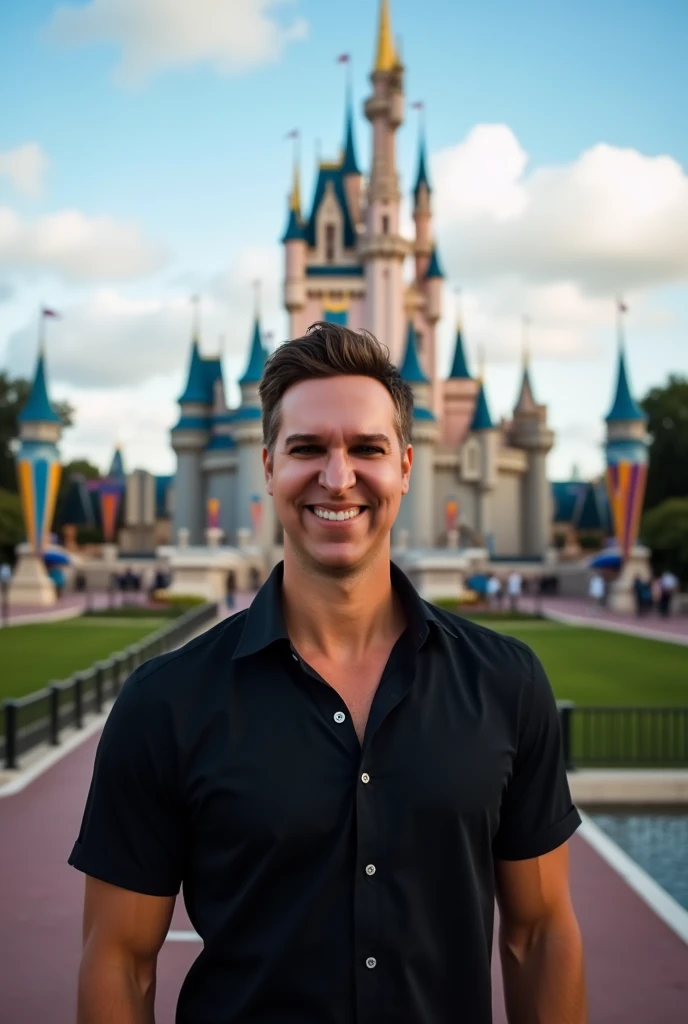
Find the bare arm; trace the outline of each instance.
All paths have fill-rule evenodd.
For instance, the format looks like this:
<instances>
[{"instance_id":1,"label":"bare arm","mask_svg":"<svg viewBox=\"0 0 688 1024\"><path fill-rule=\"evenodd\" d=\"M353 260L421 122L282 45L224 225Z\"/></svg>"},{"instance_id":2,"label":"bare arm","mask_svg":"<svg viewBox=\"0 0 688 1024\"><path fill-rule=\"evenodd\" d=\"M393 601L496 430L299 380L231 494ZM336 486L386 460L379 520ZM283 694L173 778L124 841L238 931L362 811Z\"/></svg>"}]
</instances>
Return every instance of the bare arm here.
<instances>
[{"instance_id":1,"label":"bare arm","mask_svg":"<svg viewBox=\"0 0 688 1024\"><path fill-rule=\"evenodd\" d=\"M587 1017L582 944L579 927L571 904L568 881L568 846L564 844L552 852L537 858L518 861L496 860L497 897L500 913L500 951L508 1024L586 1024Z\"/></svg>"},{"instance_id":2,"label":"bare arm","mask_svg":"<svg viewBox=\"0 0 688 1024\"><path fill-rule=\"evenodd\" d=\"M157 956L167 934L176 897L162 897L139 894L87 876L86 881L83 928L83 950L79 976L77 1024L154 1024L154 1004Z\"/></svg>"}]
</instances>

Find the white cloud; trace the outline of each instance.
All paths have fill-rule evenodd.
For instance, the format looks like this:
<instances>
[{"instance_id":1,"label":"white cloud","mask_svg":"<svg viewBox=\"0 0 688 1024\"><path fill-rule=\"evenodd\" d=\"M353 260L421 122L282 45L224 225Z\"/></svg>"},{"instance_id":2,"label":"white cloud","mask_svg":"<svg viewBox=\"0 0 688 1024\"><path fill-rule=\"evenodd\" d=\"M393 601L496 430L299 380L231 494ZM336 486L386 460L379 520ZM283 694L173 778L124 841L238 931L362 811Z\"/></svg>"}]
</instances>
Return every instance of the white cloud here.
<instances>
[{"instance_id":1,"label":"white cloud","mask_svg":"<svg viewBox=\"0 0 688 1024\"><path fill-rule=\"evenodd\" d=\"M0 153L0 178L4 177L9 178L18 192L30 198L36 198L41 196L43 192L43 180L49 161L41 146L33 141L10 150Z\"/></svg>"},{"instance_id":2,"label":"white cloud","mask_svg":"<svg viewBox=\"0 0 688 1024\"><path fill-rule=\"evenodd\" d=\"M591 294L609 294L688 278L688 176L678 162L669 156L648 157L637 151L598 144L567 165L544 167L527 172L527 155L509 127L502 125L477 125L460 144L435 154L432 163L438 231L444 259L451 276L461 281L480 282L511 275L535 283L569 281Z\"/></svg>"},{"instance_id":3,"label":"white cloud","mask_svg":"<svg viewBox=\"0 0 688 1024\"><path fill-rule=\"evenodd\" d=\"M279 18L280 8L291 6L294 0L149 0L92 0L81 6L59 6L50 23L50 34L58 41L73 45L113 42L121 51L121 60L116 70L118 80L129 85L138 83L161 70L207 61L222 75L244 72L262 63L276 60L288 43L306 37L308 27L305 20L297 16Z\"/></svg>"},{"instance_id":4,"label":"white cloud","mask_svg":"<svg viewBox=\"0 0 688 1024\"><path fill-rule=\"evenodd\" d=\"M154 300L132 299L111 288L100 288L83 304L59 306L63 318L50 324L48 343L48 361L51 380L74 387L122 389L140 386L156 378L168 378L171 393L176 398L188 365L192 317L189 294L177 294ZM274 342L281 340L282 316L279 306L279 248L273 246L268 248L249 248L238 253L229 271L194 289L201 294L201 350L208 355L223 352L229 401L238 397L233 383L242 371L247 356L254 310L253 280L262 280L261 319L265 329L275 332ZM30 323L10 336L5 359L15 374L30 374L35 356L35 323Z\"/></svg>"},{"instance_id":5,"label":"white cloud","mask_svg":"<svg viewBox=\"0 0 688 1024\"><path fill-rule=\"evenodd\" d=\"M165 262L165 254L161 246L145 238L136 223L120 222L107 215L89 217L77 210L66 209L32 221L23 219L9 207L0 207L0 268L7 271L28 273L51 272L69 283L107 279L121 280L137 277L155 270Z\"/></svg>"}]
</instances>

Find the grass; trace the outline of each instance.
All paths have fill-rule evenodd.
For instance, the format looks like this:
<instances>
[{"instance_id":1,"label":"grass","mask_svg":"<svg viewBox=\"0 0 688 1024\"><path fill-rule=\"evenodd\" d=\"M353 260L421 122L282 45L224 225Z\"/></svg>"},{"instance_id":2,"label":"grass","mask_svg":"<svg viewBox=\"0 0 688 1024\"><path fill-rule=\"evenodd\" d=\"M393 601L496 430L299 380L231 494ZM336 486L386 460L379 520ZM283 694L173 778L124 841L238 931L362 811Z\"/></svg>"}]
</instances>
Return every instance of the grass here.
<instances>
[{"instance_id":1,"label":"grass","mask_svg":"<svg viewBox=\"0 0 688 1024\"><path fill-rule=\"evenodd\" d=\"M104 659L138 641L170 622L168 615L154 618L77 618L59 622L18 626L0 630L0 700L22 697L44 687L50 682L65 679L76 671L88 669L94 662Z\"/></svg>"},{"instance_id":2,"label":"grass","mask_svg":"<svg viewBox=\"0 0 688 1024\"><path fill-rule=\"evenodd\" d=\"M494 630L516 637L529 645L543 662L557 699L571 700L580 705L639 706L688 706L688 646L588 628L570 626L539 619L495 620L487 616L480 620Z\"/></svg>"}]
</instances>

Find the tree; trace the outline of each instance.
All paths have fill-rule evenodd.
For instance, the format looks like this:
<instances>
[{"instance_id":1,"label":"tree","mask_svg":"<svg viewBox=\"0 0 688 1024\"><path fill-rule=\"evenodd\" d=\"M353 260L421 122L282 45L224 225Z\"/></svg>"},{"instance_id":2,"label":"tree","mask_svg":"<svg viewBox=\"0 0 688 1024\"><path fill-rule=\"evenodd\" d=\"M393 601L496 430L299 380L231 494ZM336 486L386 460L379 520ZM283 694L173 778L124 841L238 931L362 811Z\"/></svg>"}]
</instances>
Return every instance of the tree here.
<instances>
[{"instance_id":1,"label":"tree","mask_svg":"<svg viewBox=\"0 0 688 1024\"><path fill-rule=\"evenodd\" d=\"M652 553L653 568L657 573L668 569L676 574L683 583L688 583L688 497L668 499L646 513L642 521L641 537Z\"/></svg>"},{"instance_id":2,"label":"tree","mask_svg":"<svg viewBox=\"0 0 688 1024\"><path fill-rule=\"evenodd\" d=\"M688 498L688 378L671 374L665 386L652 389L640 403L648 416L648 430L652 438L649 456L649 467L644 509L652 509L672 498Z\"/></svg>"},{"instance_id":3,"label":"tree","mask_svg":"<svg viewBox=\"0 0 688 1024\"><path fill-rule=\"evenodd\" d=\"M28 398L33 382L23 378L11 378L4 370L0 375L0 488L16 493L18 489L15 468L15 454L13 450L13 444L19 437L18 416ZM72 426L74 410L67 402L54 402L53 406L60 417L64 427Z\"/></svg>"},{"instance_id":4,"label":"tree","mask_svg":"<svg viewBox=\"0 0 688 1024\"><path fill-rule=\"evenodd\" d=\"M17 494L0 488L0 561L11 558L15 546L25 539L25 530L21 508L20 498Z\"/></svg>"}]
</instances>

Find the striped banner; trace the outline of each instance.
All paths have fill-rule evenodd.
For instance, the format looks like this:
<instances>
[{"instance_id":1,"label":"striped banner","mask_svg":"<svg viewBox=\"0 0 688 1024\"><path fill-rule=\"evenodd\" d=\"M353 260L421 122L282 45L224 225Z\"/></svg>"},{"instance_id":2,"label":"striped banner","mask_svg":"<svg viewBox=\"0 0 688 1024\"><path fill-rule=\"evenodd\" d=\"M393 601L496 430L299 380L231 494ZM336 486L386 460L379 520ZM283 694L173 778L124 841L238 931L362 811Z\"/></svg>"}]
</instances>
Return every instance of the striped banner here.
<instances>
[{"instance_id":1,"label":"striped banner","mask_svg":"<svg viewBox=\"0 0 688 1024\"><path fill-rule=\"evenodd\" d=\"M211 529L215 529L219 528L220 518L220 499L216 498L211 498L207 500L207 508L206 512L207 520L207 528Z\"/></svg>"},{"instance_id":2,"label":"striped banner","mask_svg":"<svg viewBox=\"0 0 688 1024\"><path fill-rule=\"evenodd\" d=\"M41 553L46 546L54 514L62 467L59 462L43 457L33 459L20 456L17 461L17 470L22 508L28 540L35 553Z\"/></svg>"},{"instance_id":3,"label":"striped banner","mask_svg":"<svg viewBox=\"0 0 688 1024\"><path fill-rule=\"evenodd\" d=\"M259 539L262 522L262 511L263 513L261 497L255 494L251 496L250 507L250 513L254 537L257 541Z\"/></svg>"},{"instance_id":4,"label":"striped banner","mask_svg":"<svg viewBox=\"0 0 688 1024\"><path fill-rule=\"evenodd\" d=\"M606 472L606 481L616 540L623 560L627 560L637 540L647 476L647 463L621 460L609 465Z\"/></svg>"}]
</instances>

